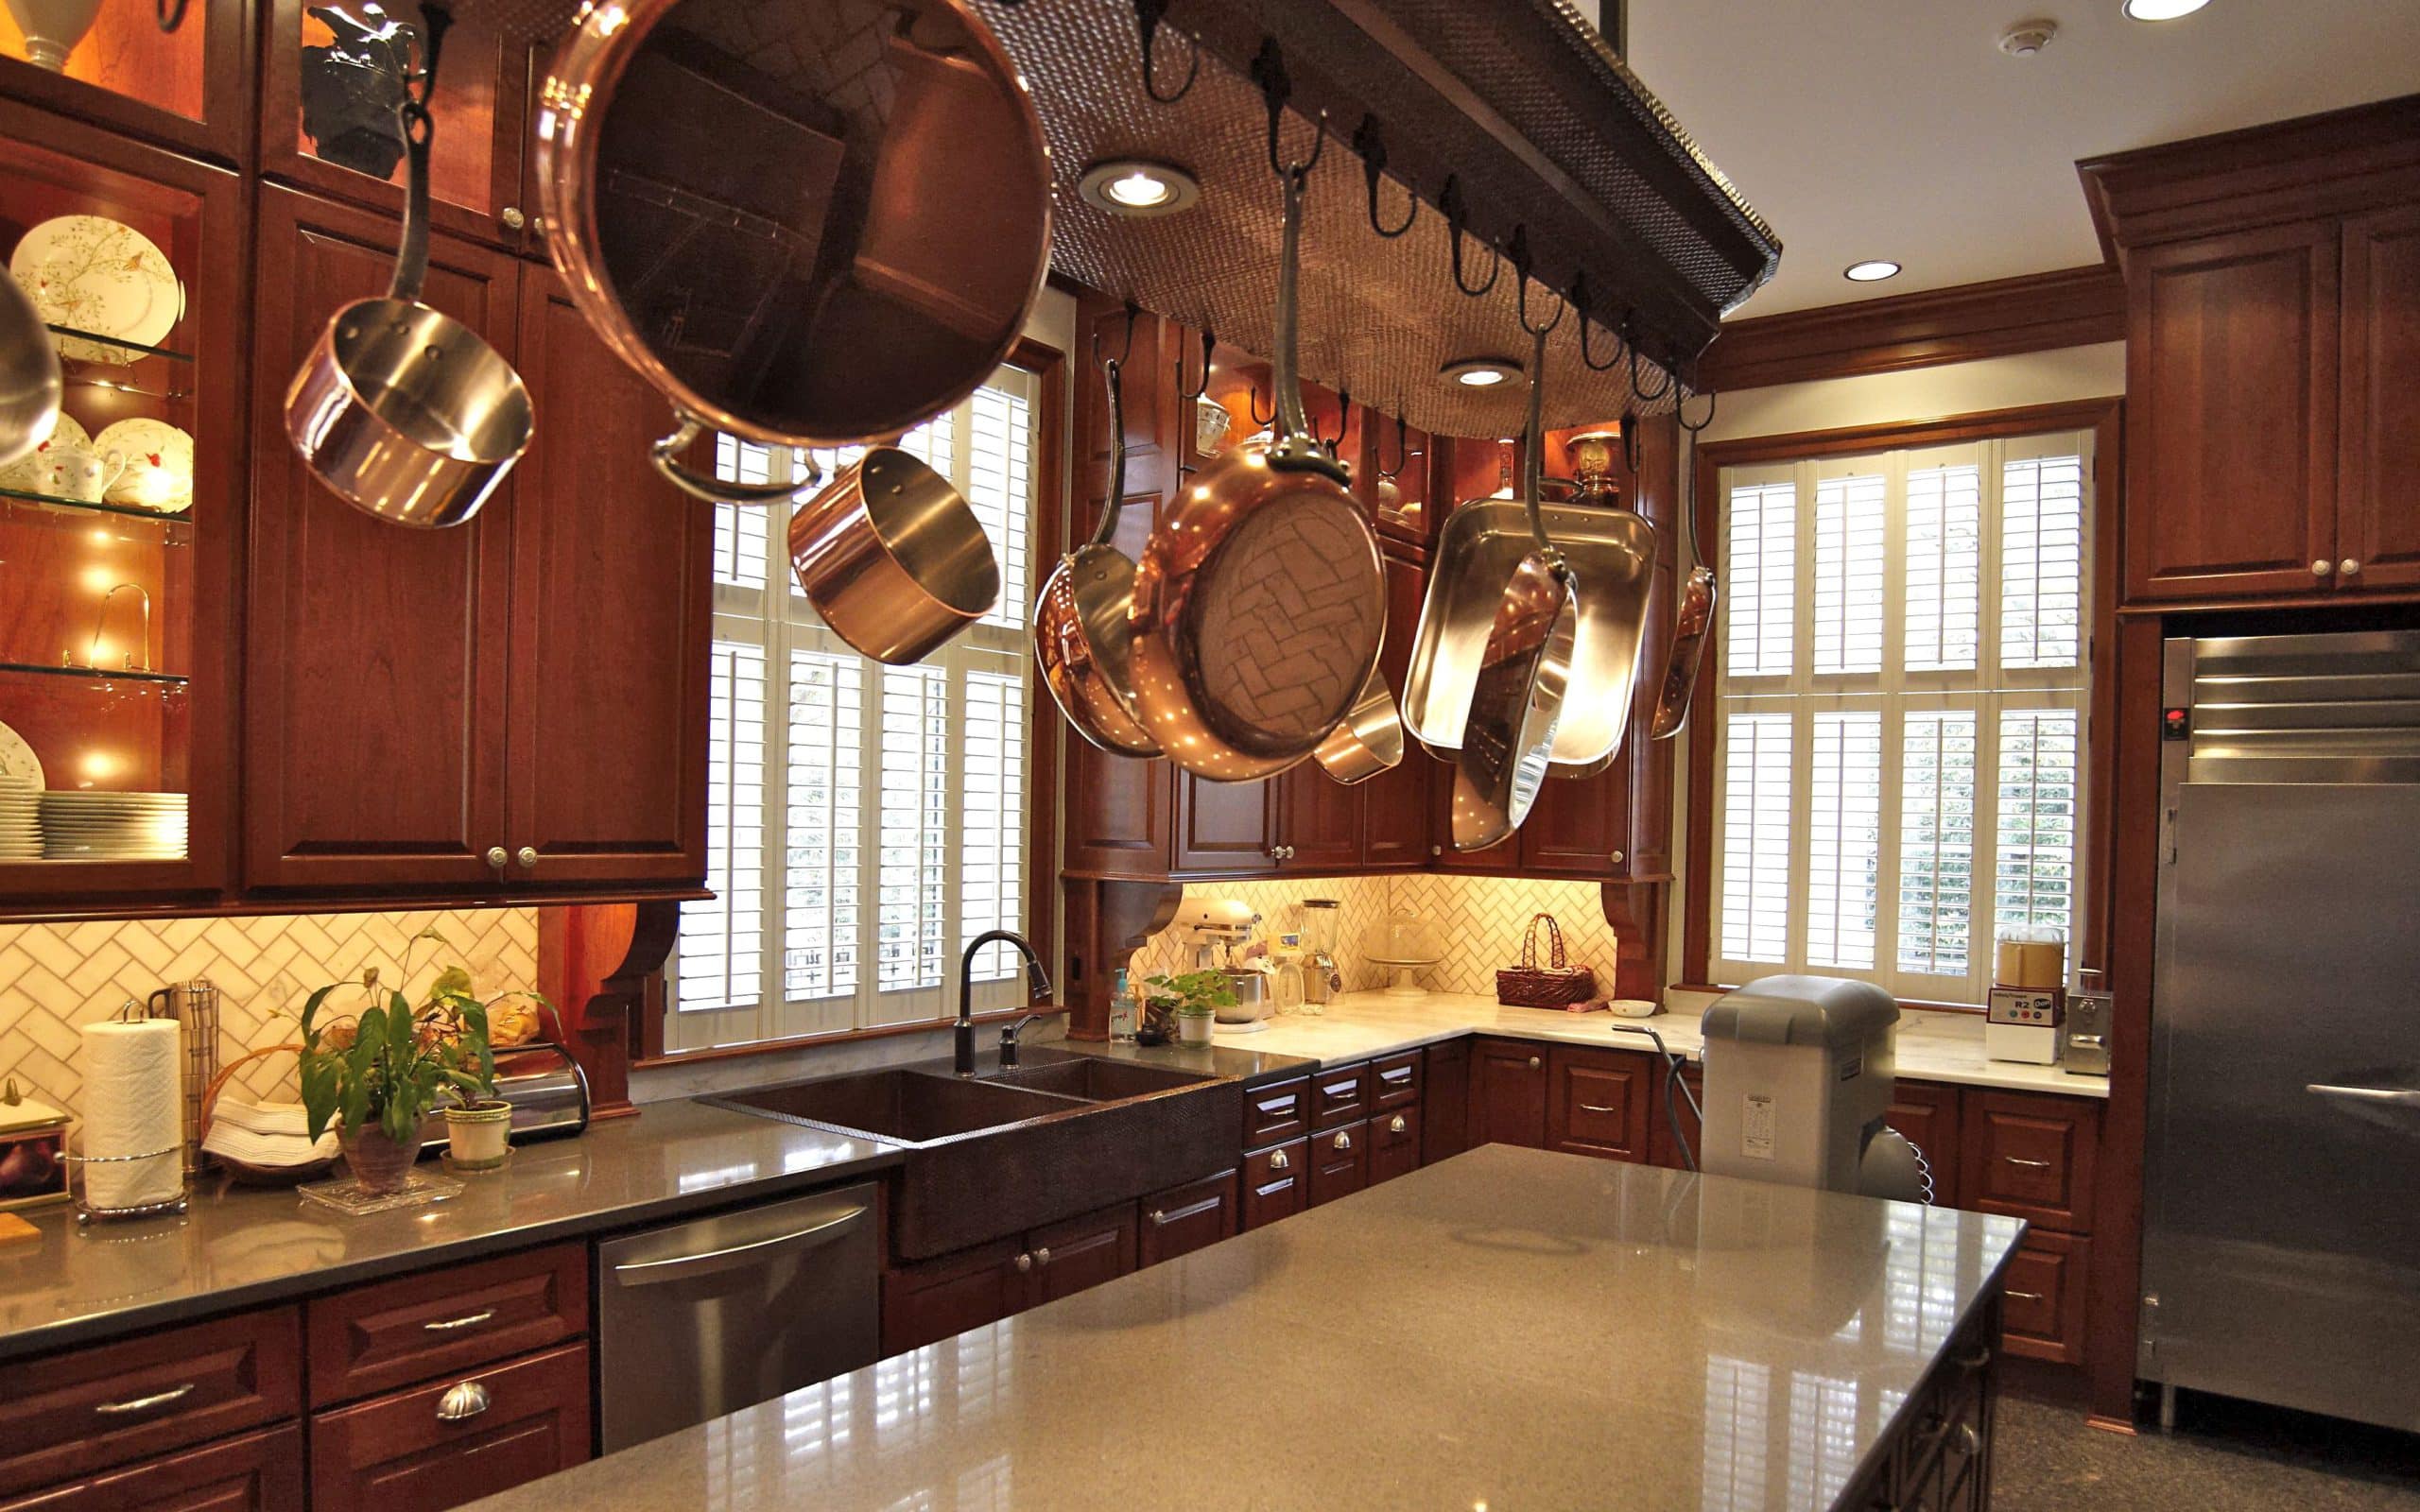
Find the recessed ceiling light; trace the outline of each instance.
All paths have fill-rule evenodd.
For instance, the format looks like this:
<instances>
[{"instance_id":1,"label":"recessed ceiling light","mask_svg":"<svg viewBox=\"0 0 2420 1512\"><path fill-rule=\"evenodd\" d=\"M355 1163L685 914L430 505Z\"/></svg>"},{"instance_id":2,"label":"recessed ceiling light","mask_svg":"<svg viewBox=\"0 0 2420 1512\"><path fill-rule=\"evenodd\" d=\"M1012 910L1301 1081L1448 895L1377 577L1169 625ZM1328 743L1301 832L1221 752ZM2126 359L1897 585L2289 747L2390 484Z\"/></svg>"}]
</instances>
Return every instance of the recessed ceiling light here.
<instances>
[{"instance_id":1,"label":"recessed ceiling light","mask_svg":"<svg viewBox=\"0 0 2420 1512\"><path fill-rule=\"evenodd\" d=\"M1903 270L1899 262L1884 259L1872 259L1853 263L1844 269L1843 276L1850 281L1861 283L1880 282L1895 276Z\"/></svg>"},{"instance_id":2,"label":"recessed ceiling light","mask_svg":"<svg viewBox=\"0 0 2420 1512\"><path fill-rule=\"evenodd\" d=\"M2123 0L2121 9L2128 18L2141 22L2159 22L2178 19L2197 11L2208 4L2210 0Z\"/></svg>"},{"instance_id":3,"label":"recessed ceiling light","mask_svg":"<svg viewBox=\"0 0 2420 1512\"><path fill-rule=\"evenodd\" d=\"M1178 213L1199 202L1200 184L1187 171L1175 165L1140 160L1122 159L1100 162L1088 166L1080 182L1080 194L1088 202L1100 209L1127 217L1150 217Z\"/></svg>"},{"instance_id":4,"label":"recessed ceiling light","mask_svg":"<svg viewBox=\"0 0 2420 1512\"><path fill-rule=\"evenodd\" d=\"M1487 356L1458 359L1444 365L1440 373L1458 385L1475 388L1488 388L1520 382L1523 375L1521 365L1510 358Z\"/></svg>"}]
</instances>

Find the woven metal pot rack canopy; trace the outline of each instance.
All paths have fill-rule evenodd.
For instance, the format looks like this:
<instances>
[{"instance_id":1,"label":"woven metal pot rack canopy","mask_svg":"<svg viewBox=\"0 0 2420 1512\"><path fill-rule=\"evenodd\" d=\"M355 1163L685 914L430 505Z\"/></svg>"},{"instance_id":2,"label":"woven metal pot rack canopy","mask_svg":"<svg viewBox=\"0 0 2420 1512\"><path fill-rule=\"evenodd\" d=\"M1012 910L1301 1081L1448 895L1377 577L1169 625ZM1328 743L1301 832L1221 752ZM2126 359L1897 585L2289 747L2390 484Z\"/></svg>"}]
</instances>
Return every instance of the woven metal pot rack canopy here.
<instances>
[{"instance_id":1,"label":"woven metal pot rack canopy","mask_svg":"<svg viewBox=\"0 0 2420 1512\"><path fill-rule=\"evenodd\" d=\"M1310 163L1304 248L1302 366L1305 376L1434 433L1495 436L1518 430L1526 399L1518 386L1469 388L1440 376L1447 362L1480 356L1527 362L1530 328L1555 322L1547 358L1546 423L1563 425L1674 407L1721 318L1773 273L1780 241L1566 0L975 0L1034 91L1055 163L1053 266L1063 275L1260 353L1270 352L1280 226L1280 166ZM1199 205L1157 219L1114 216L1078 196L1086 165L1114 158L1174 163L1201 182Z\"/></svg>"}]
</instances>

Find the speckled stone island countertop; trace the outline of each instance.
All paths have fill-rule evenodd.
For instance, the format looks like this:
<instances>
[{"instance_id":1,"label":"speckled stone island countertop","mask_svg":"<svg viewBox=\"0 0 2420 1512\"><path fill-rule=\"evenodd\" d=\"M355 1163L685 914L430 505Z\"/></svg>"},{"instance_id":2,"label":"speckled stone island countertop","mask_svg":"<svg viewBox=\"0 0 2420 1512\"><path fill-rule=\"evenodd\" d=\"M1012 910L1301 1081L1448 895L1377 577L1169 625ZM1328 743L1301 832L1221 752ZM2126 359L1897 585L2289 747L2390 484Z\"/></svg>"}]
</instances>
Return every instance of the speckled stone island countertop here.
<instances>
[{"instance_id":1,"label":"speckled stone island countertop","mask_svg":"<svg viewBox=\"0 0 2420 1512\"><path fill-rule=\"evenodd\" d=\"M468 1178L458 1196L432 1205L353 1218L305 1204L290 1190L219 1189L216 1177L198 1181L187 1216L78 1227L63 1206L26 1212L39 1237L0 1248L0 1360L388 1275L756 1197L815 1187L896 1166L902 1154L891 1147L695 1103L650 1105L641 1117L600 1124L579 1138L519 1145L506 1172Z\"/></svg>"},{"instance_id":2,"label":"speckled stone island countertop","mask_svg":"<svg viewBox=\"0 0 2420 1512\"><path fill-rule=\"evenodd\" d=\"M1266 1029L1246 1030L1221 1025L1214 1042L1222 1049L1325 1061L1354 1060L1473 1033L1534 1040L1651 1051L1643 1028L1652 1028L1673 1053L1690 1060L1702 1058L1703 1040L1697 1012L1668 1012L1635 1021L1602 1013L1503 1006L1488 996L1432 992L1413 1000L1368 990L1342 994L1316 1016L1293 1011L1268 1021ZM1983 1053L1983 1019L1973 1013L1903 1010L1896 1040L1896 1074L1903 1078L2106 1099L2110 1083L2105 1076L2071 1074L2062 1068L1989 1060Z\"/></svg>"},{"instance_id":3,"label":"speckled stone island countertop","mask_svg":"<svg viewBox=\"0 0 2420 1512\"><path fill-rule=\"evenodd\" d=\"M1961 1325L1996 1291L2023 1228L2017 1220L1491 1145L1165 1264L476 1503L477 1512L635 1512L639 1509L1024 1509L1248 1508L1796 1509L1827 1507L1898 1431L1901 1406Z\"/></svg>"}]
</instances>

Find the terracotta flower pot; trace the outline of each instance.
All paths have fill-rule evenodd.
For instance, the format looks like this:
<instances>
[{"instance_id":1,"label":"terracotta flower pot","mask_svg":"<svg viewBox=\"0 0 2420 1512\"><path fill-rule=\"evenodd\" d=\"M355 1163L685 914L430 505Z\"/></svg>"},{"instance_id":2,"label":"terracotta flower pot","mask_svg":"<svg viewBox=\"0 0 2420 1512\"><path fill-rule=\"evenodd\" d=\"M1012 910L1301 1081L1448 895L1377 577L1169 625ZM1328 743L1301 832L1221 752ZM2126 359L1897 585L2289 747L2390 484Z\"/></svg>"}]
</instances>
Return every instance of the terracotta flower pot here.
<instances>
[{"instance_id":1,"label":"terracotta flower pot","mask_svg":"<svg viewBox=\"0 0 2420 1512\"><path fill-rule=\"evenodd\" d=\"M509 1139L512 1110L511 1105L500 1099L485 1099L467 1108L449 1107L444 1113L448 1142L447 1163L453 1170L476 1172L496 1169L505 1164L510 1155Z\"/></svg>"},{"instance_id":2,"label":"terracotta flower pot","mask_svg":"<svg viewBox=\"0 0 2420 1512\"><path fill-rule=\"evenodd\" d=\"M374 1125L367 1125L340 1141L349 1170L365 1190L374 1193L392 1193L402 1190L421 1151L422 1143L417 1131L408 1143L398 1143Z\"/></svg>"}]
</instances>

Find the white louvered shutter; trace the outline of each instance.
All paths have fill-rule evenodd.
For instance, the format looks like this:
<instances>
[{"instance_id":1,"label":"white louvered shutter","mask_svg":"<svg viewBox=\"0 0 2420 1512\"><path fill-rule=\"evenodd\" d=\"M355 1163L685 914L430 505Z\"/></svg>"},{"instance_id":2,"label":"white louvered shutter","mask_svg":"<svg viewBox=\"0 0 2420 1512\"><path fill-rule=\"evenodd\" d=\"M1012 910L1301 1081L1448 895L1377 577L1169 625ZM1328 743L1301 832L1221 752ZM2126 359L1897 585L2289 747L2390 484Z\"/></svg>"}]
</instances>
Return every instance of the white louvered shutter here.
<instances>
[{"instance_id":1,"label":"white louvered shutter","mask_svg":"<svg viewBox=\"0 0 2420 1512\"><path fill-rule=\"evenodd\" d=\"M1806 958L1809 965L1867 970L1873 967L1880 852L1881 717L1877 712L1824 712L1812 715L1813 743L1808 766L1808 830L1806 898Z\"/></svg>"},{"instance_id":2,"label":"white louvered shutter","mask_svg":"<svg viewBox=\"0 0 2420 1512\"><path fill-rule=\"evenodd\" d=\"M1877 673L1882 666L1885 576L1885 479L1877 473L1858 472L1822 478L1815 492L1813 616L1809 635L1814 674Z\"/></svg>"},{"instance_id":3,"label":"white louvered shutter","mask_svg":"<svg viewBox=\"0 0 2420 1512\"><path fill-rule=\"evenodd\" d=\"M1976 800L1974 714L1960 711L1910 711L1903 719L1898 858L1897 964L1901 972L1965 978L1970 969Z\"/></svg>"},{"instance_id":4,"label":"white louvered shutter","mask_svg":"<svg viewBox=\"0 0 2420 1512\"><path fill-rule=\"evenodd\" d=\"M1797 628L1795 618L1797 507L1795 484L1787 474L1776 481L1740 484L1729 490L1723 588L1723 613L1728 623L1724 667L1733 679L1789 675Z\"/></svg>"},{"instance_id":5,"label":"white louvered shutter","mask_svg":"<svg viewBox=\"0 0 2420 1512\"><path fill-rule=\"evenodd\" d=\"M1726 755L1722 769L1720 926L1722 956L1731 960L1778 963L1787 959L1792 845L1791 763L1792 729L1789 714L1735 713L1725 720Z\"/></svg>"},{"instance_id":6,"label":"white louvered shutter","mask_svg":"<svg viewBox=\"0 0 2420 1512\"><path fill-rule=\"evenodd\" d=\"M1910 469L1906 479L1904 667L1910 671L1947 671L1975 669L1979 651L1981 496L1979 468L1972 464Z\"/></svg>"}]
</instances>

